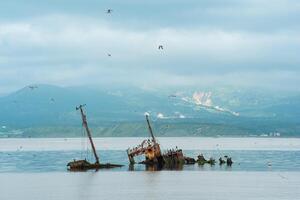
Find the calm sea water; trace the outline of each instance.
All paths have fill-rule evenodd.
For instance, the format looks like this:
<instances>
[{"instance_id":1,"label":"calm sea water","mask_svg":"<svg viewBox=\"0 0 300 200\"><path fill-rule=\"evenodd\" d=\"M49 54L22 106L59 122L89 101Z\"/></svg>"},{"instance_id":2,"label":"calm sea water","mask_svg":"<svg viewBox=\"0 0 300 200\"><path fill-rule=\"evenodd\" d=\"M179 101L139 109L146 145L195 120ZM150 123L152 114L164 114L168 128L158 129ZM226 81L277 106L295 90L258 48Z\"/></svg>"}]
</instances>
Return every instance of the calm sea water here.
<instances>
[{"instance_id":1,"label":"calm sea water","mask_svg":"<svg viewBox=\"0 0 300 200\"><path fill-rule=\"evenodd\" d=\"M188 165L175 171L168 170L160 171L147 171L143 165L137 165L133 168L129 167L125 149L139 143L143 138L97 138L95 141L101 161L120 164L124 164L124 167L116 169L84 172L67 172L66 163L74 159L85 158L92 159L90 152L86 151L87 142L83 139L0 139L0 200L17 200L21 199L30 200L35 199L56 200L60 199L69 200L89 199L93 200L100 199L183 199L265 199L269 200L280 199L299 200L300 192L300 140L292 138L288 139L262 138L158 138L163 148L182 147L185 155L195 157L202 152L206 158L213 157L217 159L221 156L228 155L233 158L234 163L231 167L215 165L211 166Z\"/></svg>"},{"instance_id":2,"label":"calm sea water","mask_svg":"<svg viewBox=\"0 0 300 200\"><path fill-rule=\"evenodd\" d=\"M101 171L97 172L75 173L12 173L13 174L0 173L0 199L5 200L104 200L162 200L228 200L298 200L300 195L300 173L290 172L233 172L175 171L143 172L120 172Z\"/></svg>"},{"instance_id":3,"label":"calm sea water","mask_svg":"<svg viewBox=\"0 0 300 200\"><path fill-rule=\"evenodd\" d=\"M180 170L199 171L300 171L300 151L272 151L242 150L225 150L221 151L217 150L184 150L185 155L196 158L199 153L203 153L206 158L214 157L216 160L221 156L228 155L232 157L234 164L230 167L224 165L220 166L217 164L212 166L210 165L186 165ZM75 158L78 159L87 158L93 161L91 153L86 154L86 152L76 151L17 151L15 152L0 152L0 172L65 172L67 162L71 161ZM117 150L108 150L106 151L97 151L100 156L101 162L107 163L106 162L119 164L123 164L124 167L112 169L108 171L130 171L128 170L145 171L145 165L135 165L134 168L129 168L128 163L127 155L125 151ZM141 157L136 159L139 160L144 159Z\"/></svg>"},{"instance_id":4,"label":"calm sea water","mask_svg":"<svg viewBox=\"0 0 300 200\"><path fill-rule=\"evenodd\" d=\"M201 152L207 159L211 157L217 159L225 155L232 157L234 163L231 167L215 165L214 166L206 165L202 166L196 165L191 165L185 166L180 170L205 171L300 171L300 139L290 138L291 139L269 138L157 138L161 144L162 149L166 149L178 147L183 149L184 155L196 158ZM0 172L65 172L67 162L76 159L82 159L86 158L91 161L94 161L86 138L64 139L57 139L0 139ZM145 138L96 138L95 141L101 161L104 162L123 164L125 167L113 169L112 171L126 171L131 170L142 171L146 169L143 165L135 165L134 169L129 169L126 149L140 143ZM136 160L143 160L142 156Z\"/></svg>"}]
</instances>

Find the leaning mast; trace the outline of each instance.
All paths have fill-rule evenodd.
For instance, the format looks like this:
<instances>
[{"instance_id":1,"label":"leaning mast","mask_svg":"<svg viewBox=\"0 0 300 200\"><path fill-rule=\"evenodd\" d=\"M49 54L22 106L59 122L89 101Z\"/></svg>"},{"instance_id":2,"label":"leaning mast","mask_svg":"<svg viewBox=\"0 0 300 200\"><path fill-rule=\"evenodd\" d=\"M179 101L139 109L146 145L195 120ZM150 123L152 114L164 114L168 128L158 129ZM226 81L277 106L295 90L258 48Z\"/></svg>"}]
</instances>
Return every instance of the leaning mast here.
<instances>
[{"instance_id":1,"label":"leaning mast","mask_svg":"<svg viewBox=\"0 0 300 200\"><path fill-rule=\"evenodd\" d=\"M96 163L99 164L100 162L99 163L99 158L96 151L92 138L91 133L88 127L88 124L86 118L86 114L85 116L84 112L82 108L86 105L85 104L83 105L79 105L79 107L76 107L76 110L80 110L82 119L82 124L86 130L88 137L92 147L93 153L95 157Z\"/></svg>"},{"instance_id":2,"label":"leaning mast","mask_svg":"<svg viewBox=\"0 0 300 200\"><path fill-rule=\"evenodd\" d=\"M151 127L148 114L146 114L146 119L148 126L149 131L151 136L154 143L156 143L156 140L153 133L152 127Z\"/></svg>"}]
</instances>

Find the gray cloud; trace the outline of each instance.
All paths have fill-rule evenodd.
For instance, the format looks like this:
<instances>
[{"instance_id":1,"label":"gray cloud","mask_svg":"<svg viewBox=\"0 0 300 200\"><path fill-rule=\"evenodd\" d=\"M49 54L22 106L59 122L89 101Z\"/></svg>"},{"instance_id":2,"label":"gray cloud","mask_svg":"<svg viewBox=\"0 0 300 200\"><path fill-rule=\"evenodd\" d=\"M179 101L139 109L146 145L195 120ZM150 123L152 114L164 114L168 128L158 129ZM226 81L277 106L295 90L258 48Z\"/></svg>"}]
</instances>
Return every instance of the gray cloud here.
<instances>
[{"instance_id":1,"label":"gray cloud","mask_svg":"<svg viewBox=\"0 0 300 200\"><path fill-rule=\"evenodd\" d=\"M113 1L110 5L107 0L100 5L96 1L92 1L88 4L81 1L74 1L70 7L62 9L68 5L68 1L61 2L55 1L50 6L47 2L19 1L14 8L11 2L0 2L0 59L1 93L32 83L47 83L67 86L81 84L116 84L155 87L209 85L238 85L297 89L294 85L299 83L300 45L299 33L300 5L297 1L254 1L228 1L226 4L222 1L192 1L184 4L180 1L165 2L153 1L143 4L138 1ZM111 16L106 16L105 11L106 7L111 7L115 10ZM157 47L160 43L165 46L164 51L158 51ZM13 9L20 12L12 13ZM26 4L22 11L20 8ZM42 11L34 13L37 9ZM112 56L108 57L109 52Z\"/></svg>"}]
</instances>

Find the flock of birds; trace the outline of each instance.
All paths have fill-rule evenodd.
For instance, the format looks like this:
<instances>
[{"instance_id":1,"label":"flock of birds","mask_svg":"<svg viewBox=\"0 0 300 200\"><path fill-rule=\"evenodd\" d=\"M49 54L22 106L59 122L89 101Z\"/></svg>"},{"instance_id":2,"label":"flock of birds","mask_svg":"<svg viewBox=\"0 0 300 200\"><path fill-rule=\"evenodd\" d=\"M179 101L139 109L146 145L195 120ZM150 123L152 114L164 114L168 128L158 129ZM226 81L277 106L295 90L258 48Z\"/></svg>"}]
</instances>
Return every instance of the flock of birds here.
<instances>
[{"instance_id":1,"label":"flock of birds","mask_svg":"<svg viewBox=\"0 0 300 200\"><path fill-rule=\"evenodd\" d=\"M31 85L27 87L32 91L38 89L38 86L36 85ZM113 10L111 9L107 9L106 12L108 14L112 14ZM164 48L164 46L162 45L158 45L158 50L163 50ZM50 98L50 102L54 103L55 101L55 99L54 98ZM110 57L113 55L111 53L107 53L107 56ZM14 99L13 103L17 103L16 99L15 101Z\"/></svg>"},{"instance_id":2,"label":"flock of birds","mask_svg":"<svg viewBox=\"0 0 300 200\"><path fill-rule=\"evenodd\" d=\"M38 86L36 85L29 85L31 86L26 86L32 91L38 89ZM49 99L51 103L54 103L55 101L56 100L52 97ZM12 102L16 104L17 102L18 104L17 100L13 100Z\"/></svg>"},{"instance_id":3,"label":"flock of birds","mask_svg":"<svg viewBox=\"0 0 300 200\"><path fill-rule=\"evenodd\" d=\"M38 89L38 86L36 85L31 85L27 87L32 91ZM163 50L164 48L164 46L160 44L159 46L158 44L158 50ZM106 12L108 14L112 14L113 10L111 9L107 9ZM54 98L50 98L50 102L54 103L55 101L55 99ZM109 57L112 57L112 54L111 53L107 53L108 58ZM14 99L13 103L17 103L16 99L15 101Z\"/></svg>"}]
</instances>

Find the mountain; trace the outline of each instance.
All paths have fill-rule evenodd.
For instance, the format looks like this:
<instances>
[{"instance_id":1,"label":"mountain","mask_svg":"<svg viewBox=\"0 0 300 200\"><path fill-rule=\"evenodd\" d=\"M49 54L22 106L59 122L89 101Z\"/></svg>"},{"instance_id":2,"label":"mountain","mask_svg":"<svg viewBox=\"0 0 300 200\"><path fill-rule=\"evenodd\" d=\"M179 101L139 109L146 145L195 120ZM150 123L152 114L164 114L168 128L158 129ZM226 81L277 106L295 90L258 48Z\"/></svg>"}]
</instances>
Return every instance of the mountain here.
<instances>
[{"instance_id":1,"label":"mountain","mask_svg":"<svg viewBox=\"0 0 300 200\"><path fill-rule=\"evenodd\" d=\"M255 135L300 136L300 94L274 92L250 89L225 88L187 88L163 90L148 90L136 88L107 88L85 87L61 87L50 85L32 85L23 88L8 95L0 97L0 120L1 124L0 137L64 137L81 136L81 122L80 115L74 108L80 104L85 104L89 123L97 136L138 136L147 135L144 119L144 112L150 112L154 127L158 131L156 135L167 136L246 136Z\"/></svg>"}]
</instances>

